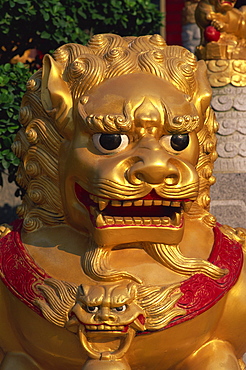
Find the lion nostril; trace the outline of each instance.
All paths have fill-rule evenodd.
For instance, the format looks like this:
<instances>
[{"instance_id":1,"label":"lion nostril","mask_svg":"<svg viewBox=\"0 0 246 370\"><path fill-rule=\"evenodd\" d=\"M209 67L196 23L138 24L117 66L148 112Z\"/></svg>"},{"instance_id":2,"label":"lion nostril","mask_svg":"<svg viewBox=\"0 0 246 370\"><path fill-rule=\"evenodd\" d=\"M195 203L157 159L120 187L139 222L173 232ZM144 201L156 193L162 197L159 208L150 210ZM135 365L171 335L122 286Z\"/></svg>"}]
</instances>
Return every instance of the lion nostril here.
<instances>
[{"instance_id":1,"label":"lion nostril","mask_svg":"<svg viewBox=\"0 0 246 370\"><path fill-rule=\"evenodd\" d=\"M144 182L151 184L159 184L164 183L167 185L176 185L179 181L179 172L177 168L174 164L167 162L149 163L137 162L127 171L126 176L127 180L132 184L137 185Z\"/></svg>"},{"instance_id":2,"label":"lion nostril","mask_svg":"<svg viewBox=\"0 0 246 370\"><path fill-rule=\"evenodd\" d=\"M179 176L175 174L171 175L170 175L166 177L165 177L164 181L166 185L176 185L179 181Z\"/></svg>"}]
</instances>

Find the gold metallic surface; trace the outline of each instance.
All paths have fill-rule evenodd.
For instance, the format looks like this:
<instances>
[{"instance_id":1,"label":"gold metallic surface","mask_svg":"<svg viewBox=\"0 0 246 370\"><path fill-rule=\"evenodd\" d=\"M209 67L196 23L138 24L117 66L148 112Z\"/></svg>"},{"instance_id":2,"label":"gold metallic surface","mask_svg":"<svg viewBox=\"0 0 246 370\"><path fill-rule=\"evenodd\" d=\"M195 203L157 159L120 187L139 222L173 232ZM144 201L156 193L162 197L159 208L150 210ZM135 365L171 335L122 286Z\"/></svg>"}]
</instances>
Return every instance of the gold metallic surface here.
<instances>
[{"instance_id":1,"label":"gold metallic surface","mask_svg":"<svg viewBox=\"0 0 246 370\"><path fill-rule=\"evenodd\" d=\"M246 67L246 59L240 60L208 60L206 61L208 72L208 78L210 83L212 87L221 87L230 84L234 86L246 86L246 79L245 75ZM246 46L245 49L246 51Z\"/></svg>"},{"instance_id":2,"label":"gold metallic surface","mask_svg":"<svg viewBox=\"0 0 246 370\"><path fill-rule=\"evenodd\" d=\"M245 335L246 326L245 265L240 273L240 258L233 255L235 249L240 257L245 246L245 230L220 225L221 246L215 235L216 220L209 212L209 190L215 180L212 173L213 164L217 157L215 133L218 125L210 105L211 91L206 75L206 64L202 61L197 62L193 54L179 46L167 46L160 35L121 38L115 34L94 35L87 46L72 44L64 45L54 52L54 56L45 55L43 67L28 81L20 112L21 128L13 145L14 152L21 160L16 180L27 190L17 214L23 219L21 238L24 245L11 238L14 232L4 224L1 229L0 264L2 281L0 285L0 362L0 370L150 370L230 370L243 368L241 358L246 350ZM216 245L223 251L223 242L231 246L231 256L220 254L221 263L214 263L210 256L217 253ZM193 301L191 286L187 292L184 287L192 281L199 292L198 301ZM228 290L223 291L228 277L235 280ZM214 291L218 285L224 293L217 297ZM29 278L25 279L23 269L28 269ZM228 268L222 264L223 258L228 260ZM4 250L11 250L10 255L4 255ZM189 305L195 308L191 315Z\"/></svg>"}]
</instances>

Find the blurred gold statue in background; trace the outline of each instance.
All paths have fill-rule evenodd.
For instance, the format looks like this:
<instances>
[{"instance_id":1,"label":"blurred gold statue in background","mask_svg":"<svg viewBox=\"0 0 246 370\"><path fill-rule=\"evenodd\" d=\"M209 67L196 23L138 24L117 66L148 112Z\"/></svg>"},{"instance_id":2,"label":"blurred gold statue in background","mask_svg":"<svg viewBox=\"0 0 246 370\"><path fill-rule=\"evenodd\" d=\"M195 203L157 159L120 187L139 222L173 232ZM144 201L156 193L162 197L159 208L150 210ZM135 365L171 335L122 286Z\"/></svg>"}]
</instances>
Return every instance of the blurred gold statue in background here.
<instances>
[{"instance_id":1,"label":"blurred gold statue in background","mask_svg":"<svg viewBox=\"0 0 246 370\"><path fill-rule=\"evenodd\" d=\"M196 21L201 31L201 37L200 44L196 49L197 58L206 60L208 71L209 83L214 87L219 87L231 84L234 86L246 86L246 79L245 75L246 67L246 6L243 6L238 9L233 8L237 0L200 0L197 6L195 14Z\"/></svg>"},{"instance_id":2,"label":"blurred gold statue in background","mask_svg":"<svg viewBox=\"0 0 246 370\"><path fill-rule=\"evenodd\" d=\"M2 361L0 369L37 370L118 370L181 369L200 370L238 370L244 368L241 358L246 349L245 333L246 321L245 273L243 269L243 249L245 245L245 230L219 225L209 211L209 190L215 179L212 174L213 164L217 156L215 135L217 123L210 107L211 90L206 77L206 65L187 50L178 46L167 46L161 36L124 37L110 34L94 35L86 46L70 43L57 49L52 56L45 56L42 70L37 71L28 82L20 113L21 128L13 145L14 152L21 160L16 180L27 191L18 210L20 220L12 226L1 225L0 263L1 279L0 311L1 319L0 340Z\"/></svg>"}]
</instances>

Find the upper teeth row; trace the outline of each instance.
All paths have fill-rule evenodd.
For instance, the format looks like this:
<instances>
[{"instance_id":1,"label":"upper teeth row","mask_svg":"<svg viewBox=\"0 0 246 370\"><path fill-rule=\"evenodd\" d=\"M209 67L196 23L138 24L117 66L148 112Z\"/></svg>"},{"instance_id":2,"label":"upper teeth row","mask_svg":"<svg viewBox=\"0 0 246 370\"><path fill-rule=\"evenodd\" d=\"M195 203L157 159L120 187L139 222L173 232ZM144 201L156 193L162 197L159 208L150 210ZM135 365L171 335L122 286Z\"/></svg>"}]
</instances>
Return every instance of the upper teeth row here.
<instances>
[{"instance_id":1,"label":"upper teeth row","mask_svg":"<svg viewBox=\"0 0 246 370\"><path fill-rule=\"evenodd\" d=\"M159 200L155 200L149 199L143 200L141 199L132 201L130 200L123 201L115 200L106 200L108 199L98 197L94 195L90 194L90 198L96 203L98 203L100 211L101 211L106 208L109 203L113 206L115 207L119 207L124 206L122 207L137 206L153 206L151 205L157 206L161 206L161 205L165 206L180 207L180 202L178 201Z\"/></svg>"}]
</instances>

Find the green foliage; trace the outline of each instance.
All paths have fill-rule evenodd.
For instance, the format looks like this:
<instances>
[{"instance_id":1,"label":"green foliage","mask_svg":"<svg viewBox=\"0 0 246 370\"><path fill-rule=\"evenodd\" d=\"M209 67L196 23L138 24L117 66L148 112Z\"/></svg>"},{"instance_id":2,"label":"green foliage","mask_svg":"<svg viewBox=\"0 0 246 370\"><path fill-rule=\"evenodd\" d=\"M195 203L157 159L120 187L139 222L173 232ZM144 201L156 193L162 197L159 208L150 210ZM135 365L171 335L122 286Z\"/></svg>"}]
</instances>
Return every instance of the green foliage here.
<instances>
[{"instance_id":1,"label":"green foliage","mask_svg":"<svg viewBox=\"0 0 246 370\"><path fill-rule=\"evenodd\" d=\"M0 0L0 39L4 46L6 52L2 54L1 63L7 62L16 54L22 55L23 51L29 48L35 47L45 53L55 49L62 44L70 42L85 43L93 33L116 33L122 35L140 35L158 32L159 28L161 24L162 16L156 5L149 0L59 0Z\"/></svg>"},{"instance_id":2,"label":"green foliage","mask_svg":"<svg viewBox=\"0 0 246 370\"><path fill-rule=\"evenodd\" d=\"M11 145L16 133L20 127L18 121L18 116L21 100L26 88L26 83L31 74L27 67L21 63L14 65L8 63L0 66L0 172L8 171L10 181L13 180L13 176L18 165L19 161L15 156L11 150ZM0 185L2 185L2 177L0 177Z\"/></svg>"},{"instance_id":3,"label":"green foliage","mask_svg":"<svg viewBox=\"0 0 246 370\"><path fill-rule=\"evenodd\" d=\"M9 172L9 181L13 179L18 160L11 151L11 144L15 135L19 128L18 117L18 111L25 88L25 84L31 73L23 64L9 65L10 59L18 54L21 56L25 50L33 48L40 50L43 54L48 53L65 43L73 42L84 44L94 33L115 33L122 36L129 35L141 35L159 32L162 16L157 7L151 0L51 0L0 0L0 40L1 45L0 54L0 185L2 185L1 171Z\"/></svg>"}]
</instances>

